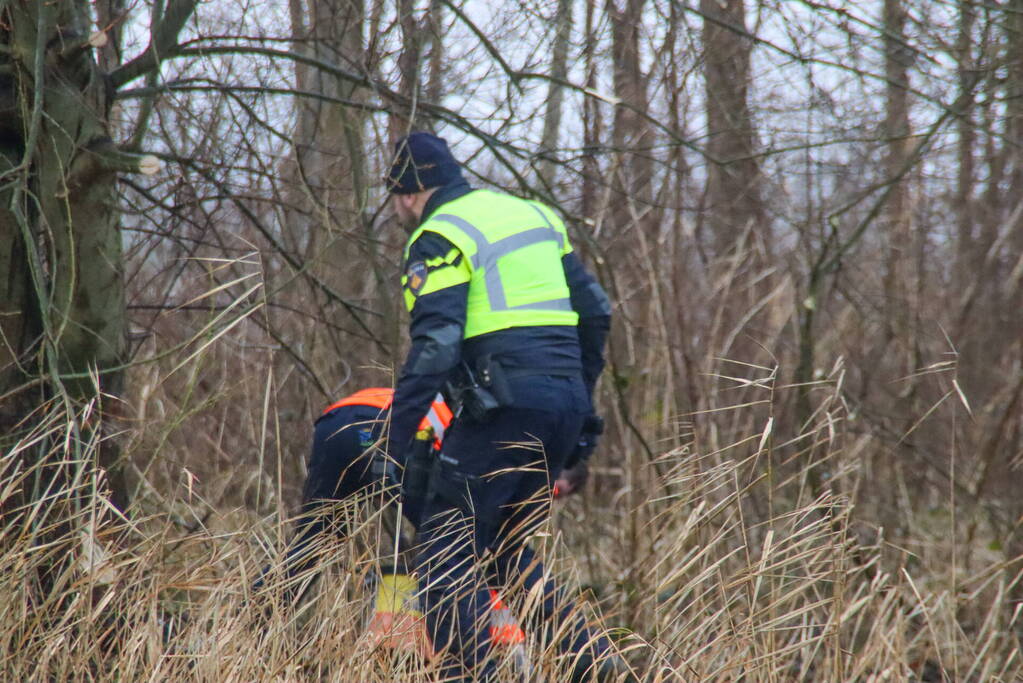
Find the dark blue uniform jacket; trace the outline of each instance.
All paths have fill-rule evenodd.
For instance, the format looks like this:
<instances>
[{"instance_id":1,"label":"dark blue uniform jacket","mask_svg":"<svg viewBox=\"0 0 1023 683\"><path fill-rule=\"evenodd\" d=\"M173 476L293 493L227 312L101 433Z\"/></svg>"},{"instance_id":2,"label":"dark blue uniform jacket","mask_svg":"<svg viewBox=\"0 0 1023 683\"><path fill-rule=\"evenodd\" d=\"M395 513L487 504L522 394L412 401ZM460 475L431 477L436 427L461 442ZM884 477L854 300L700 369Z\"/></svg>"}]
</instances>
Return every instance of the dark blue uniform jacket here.
<instances>
[{"instance_id":1,"label":"dark blue uniform jacket","mask_svg":"<svg viewBox=\"0 0 1023 683\"><path fill-rule=\"evenodd\" d=\"M410 334L412 344L398 381L393 402L388 451L393 458L403 458L420 421L434 398L463 360L473 367L476 359L488 354L507 369L567 371L579 369L590 395L604 364L603 351L610 324L610 304L605 292L573 252L563 256L562 262L573 308L579 315L579 326L544 326L509 328L463 340L462 335L466 320L468 283L458 284L417 297L411 312ZM424 232L410 247L406 265L437 261L450 253L455 245L436 233ZM428 200L421 219L425 221L445 204L473 190L466 182L460 181L437 190ZM513 406L534 407L528 395L514 396Z\"/></svg>"}]
</instances>

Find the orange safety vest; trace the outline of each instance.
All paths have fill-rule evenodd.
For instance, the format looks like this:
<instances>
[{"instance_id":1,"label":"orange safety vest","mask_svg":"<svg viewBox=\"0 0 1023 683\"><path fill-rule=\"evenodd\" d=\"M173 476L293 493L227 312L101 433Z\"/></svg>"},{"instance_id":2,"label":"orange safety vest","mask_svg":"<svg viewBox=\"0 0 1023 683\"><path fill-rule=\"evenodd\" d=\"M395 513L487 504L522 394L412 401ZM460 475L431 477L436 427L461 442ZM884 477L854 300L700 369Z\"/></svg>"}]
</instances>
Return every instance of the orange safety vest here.
<instances>
[{"instance_id":1,"label":"orange safety vest","mask_svg":"<svg viewBox=\"0 0 1023 683\"><path fill-rule=\"evenodd\" d=\"M323 412L324 414L341 407L354 405L374 407L382 411L389 408L393 399L393 389L374 387L361 390L327 407ZM444 433L453 418L452 412L446 405L442 397L439 393L434 400L428 412L419 425L419 430L433 429L434 437L438 447L443 438Z\"/></svg>"}]
</instances>

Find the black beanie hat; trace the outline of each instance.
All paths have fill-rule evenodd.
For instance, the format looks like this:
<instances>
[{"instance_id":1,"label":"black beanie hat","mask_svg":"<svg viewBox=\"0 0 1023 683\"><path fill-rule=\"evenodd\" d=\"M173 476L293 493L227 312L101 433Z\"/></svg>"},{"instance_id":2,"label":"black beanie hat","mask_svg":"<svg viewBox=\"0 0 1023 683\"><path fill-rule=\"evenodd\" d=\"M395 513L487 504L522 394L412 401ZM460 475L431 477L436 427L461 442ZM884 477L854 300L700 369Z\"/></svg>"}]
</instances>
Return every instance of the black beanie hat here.
<instances>
[{"instance_id":1,"label":"black beanie hat","mask_svg":"<svg viewBox=\"0 0 1023 683\"><path fill-rule=\"evenodd\" d=\"M394 159L385 181L390 192L396 194L412 194L431 188L443 186L462 178L460 166L451 153L445 140L432 134L420 131L412 133L396 141Z\"/></svg>"}]
</instances>

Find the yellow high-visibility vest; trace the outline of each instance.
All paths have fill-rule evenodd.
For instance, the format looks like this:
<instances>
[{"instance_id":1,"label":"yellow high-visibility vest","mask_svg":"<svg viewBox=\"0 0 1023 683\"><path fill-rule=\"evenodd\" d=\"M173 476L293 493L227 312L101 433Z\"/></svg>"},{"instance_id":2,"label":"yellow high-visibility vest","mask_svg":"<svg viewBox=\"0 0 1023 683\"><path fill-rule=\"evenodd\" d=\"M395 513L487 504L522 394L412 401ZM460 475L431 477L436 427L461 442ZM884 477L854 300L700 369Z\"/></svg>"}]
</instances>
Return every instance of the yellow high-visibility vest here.
<instances>
[{"instance_id":1,"label":"yellow high-visibility vest","mask_svg":"<svg viewBox=\"0 0 1023 683\"><path fill-rule=\"evenodd\" d=\"M542 204L487 190L475 190L444 205L411 235L409 246L424 232L435 232L451 242L461 253L468 269L469 286L464 339L499 330L525 326L576 325L579 317L572 307L561 258L571 250L565 226L551 209ZM449 283L430 281L429 291L436 291ZM407 293L406 300L409 310L414 306L415 298ZM437 281L454 276L437 272ZM408 245L404 255L408 261Z\"/></svg>"}]
</instances>

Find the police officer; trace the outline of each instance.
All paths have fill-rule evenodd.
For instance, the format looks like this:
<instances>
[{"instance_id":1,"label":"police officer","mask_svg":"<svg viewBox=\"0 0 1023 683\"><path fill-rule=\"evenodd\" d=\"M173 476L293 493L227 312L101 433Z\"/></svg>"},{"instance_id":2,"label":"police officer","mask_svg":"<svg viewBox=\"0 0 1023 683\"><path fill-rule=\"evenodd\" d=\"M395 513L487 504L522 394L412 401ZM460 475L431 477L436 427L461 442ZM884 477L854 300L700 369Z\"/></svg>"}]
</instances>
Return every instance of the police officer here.
<instances>
[{"instance_id":1,"label":"police officer","mask_svg":"<svg viewBox=\"0 0 1023 683\"><path fill-rule=\"evenodd\" d=\"M488 604L487 579L480 570L484 564L504 588L542 585L541 626L562 634L558 648L574 657L573 681L609 674L609 642L589 630L525 543L549 512L549 487L565 467L588 455L603 424L593 415L591 391L603 367L603 350L610 323L610 305L605 293L573 252L562 220L546 205L489 190L470 188L443 138L417 131L398 141L387 180L396 214L411 233L404 254L403 296L410 314L411 347L396 385L388 444L389 454L407 450L417 425L436 392L446 390L456 414L434 468L418 532L416 563L429 630L437 651L448 650L445 675L463 680L489 680L495 672L483 626Z\"/></svg>"},{"instance_id":2,"label":"police officer","mask_svg":"<svg viewBox=\"0 0 1023 683\"><path fill-rule=\"evenodd\" d=\"M307 477L303 489L303 503L296 527L298 532L290 544L282 569L287 596L294 599L302 575L316 562L316 540L332 530L339 537L345 537L349 530L343 519L329 513L329 505L375 489L385 494L384 502L393 502L397 495L397 468L385 458L380 448L381 436L394 391L387 388L368 388L356 392L327 407L316 421ZM451 411L439 396L435 397L417 426L417 430L431 430L433 438L432 447L438 448L452 417ZM263 587L272 568L267 568L253 586L256 591Z\"/></svg>"}]
</instances>

